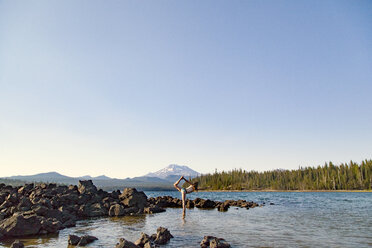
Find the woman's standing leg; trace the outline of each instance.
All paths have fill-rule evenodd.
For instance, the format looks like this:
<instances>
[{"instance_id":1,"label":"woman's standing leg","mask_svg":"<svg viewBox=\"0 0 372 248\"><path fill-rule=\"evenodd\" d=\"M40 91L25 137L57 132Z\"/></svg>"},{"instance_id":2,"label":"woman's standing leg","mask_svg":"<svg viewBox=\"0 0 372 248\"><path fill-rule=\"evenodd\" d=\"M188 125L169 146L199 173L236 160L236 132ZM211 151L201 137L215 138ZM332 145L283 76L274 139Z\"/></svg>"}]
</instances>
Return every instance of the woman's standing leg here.
<instances>
[{"instance_id":1,"label":"woman's standing leg","mask_svg":"<svg viewBox=\"0 0 372 248\"><path fill-rule=\"evenodd\" d=\"M180 191L182 192L182 200L183 214L183 218L185 218L186 212L186 205L185 207L186 201L186 194L185 190Z\"/></svg>"}]
</instances>

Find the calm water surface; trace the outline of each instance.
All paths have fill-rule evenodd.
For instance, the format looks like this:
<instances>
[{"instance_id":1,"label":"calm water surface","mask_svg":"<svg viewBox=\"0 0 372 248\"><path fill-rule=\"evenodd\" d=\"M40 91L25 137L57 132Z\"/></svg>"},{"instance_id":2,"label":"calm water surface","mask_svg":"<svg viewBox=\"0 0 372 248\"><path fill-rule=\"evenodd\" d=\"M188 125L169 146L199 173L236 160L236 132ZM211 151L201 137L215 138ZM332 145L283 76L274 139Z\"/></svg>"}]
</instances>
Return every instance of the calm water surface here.
<instances>
[{"instance_id":1,"label":"calm water surface","mask_svg":"<svg viewBox=\"0 0 372 248\"><path fill-rule=\"evenodd\" d=\"M175 238L163 248L176 247L198 247L204 235L211 235L224 238L234 247L372 247L372 193L327 192L214 192L199 192L187 196L192 199L196 197L222 201L229 199L243 199L260 203L266 202L266 206L247 210L243 209L231 208L226 212L219 212L215 210L203 210L195 209L187 211L186 220L181 219L182 209L169 209L164 213L134 217L130 216L118 218L103 218L80 221L76 227L63 230L57 235L23 240L28 247L67 247L68 234L85 235L95 235L99 240L86 247L115 247L118 239L122 237L133 242L139 238L141 231L150 234L155 233L157 227L162 226L167 227ZM145 192L148 197L163 195L171 195L175 197L181 197L177 192ZM9 247L9 243L0 243L0 246ZM272 201L276 205L269 205Z\"/></svg>"}]
</instances>

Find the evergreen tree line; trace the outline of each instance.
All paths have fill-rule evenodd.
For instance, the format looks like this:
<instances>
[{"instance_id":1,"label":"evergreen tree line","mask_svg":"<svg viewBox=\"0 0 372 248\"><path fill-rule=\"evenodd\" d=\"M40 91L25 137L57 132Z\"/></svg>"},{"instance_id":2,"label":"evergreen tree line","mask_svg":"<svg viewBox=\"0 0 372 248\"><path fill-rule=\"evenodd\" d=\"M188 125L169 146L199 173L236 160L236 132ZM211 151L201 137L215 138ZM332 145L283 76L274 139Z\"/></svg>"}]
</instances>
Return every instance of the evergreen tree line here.
<instances>
[{"instance_id":1,"label":"evergreen tree line","mask_svg":"<svg viewBox=\"0 0 372 248\"><path fill-rule=\"evenodd\" d=\"M359 164L352 161L349 163L343 163L337 166L331 162L327 163L323 166L313 167L301 167L296 170L277 170L261 172L253 171L247 171L240 169L235 169L227 172L223 171L210 174L205 174L193 179L194 182L198 180L200 189L211 190L371 190L372 186L372 160L364 160Z\"/></svg>"}]
</instances>

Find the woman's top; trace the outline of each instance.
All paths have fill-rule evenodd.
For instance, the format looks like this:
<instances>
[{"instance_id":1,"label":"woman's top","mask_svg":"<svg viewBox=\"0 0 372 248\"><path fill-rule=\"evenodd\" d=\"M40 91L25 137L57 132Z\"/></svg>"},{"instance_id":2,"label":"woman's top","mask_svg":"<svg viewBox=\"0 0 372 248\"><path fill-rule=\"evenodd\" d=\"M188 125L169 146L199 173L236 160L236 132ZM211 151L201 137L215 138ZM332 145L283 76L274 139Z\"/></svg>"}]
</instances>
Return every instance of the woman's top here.
<instances>
[{"instance_id":1,"label":"woman's top","mask_svg":"<svg viewBox=\"0 0 372 248\"><path fill-rule=\"evenodd\" d=\"M187 194L193 192L194 191L194 187L191 185L185 189Z\"/></svg>"}]
</instances>

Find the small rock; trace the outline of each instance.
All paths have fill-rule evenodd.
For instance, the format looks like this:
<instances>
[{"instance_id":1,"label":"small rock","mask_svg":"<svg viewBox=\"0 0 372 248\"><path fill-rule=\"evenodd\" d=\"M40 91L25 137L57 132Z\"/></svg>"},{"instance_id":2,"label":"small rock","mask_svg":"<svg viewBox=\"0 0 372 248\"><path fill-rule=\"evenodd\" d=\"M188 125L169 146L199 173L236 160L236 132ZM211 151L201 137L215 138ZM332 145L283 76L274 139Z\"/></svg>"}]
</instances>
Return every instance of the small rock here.
<instances>
[{"instance_id":1,"label":"small rock","mask_svg":"<svg viewBox=\"0 0 372 248\"><path fill-rule=\"evenodd\" d=\"M201 248L229 248L230 246L224 239L215 237L213 236L204 236L204 238L201 242L200 244Z\"/></svg>"},{"instance_id":2,"label":"small rock","mask_svg":"<svg viewBox=\"0 0 372 248\"><path fill-rule=\"evenodd\" d=\"M133 243L129 241L124 239L125 238L121 238L119 241L119 243L117 243L115 248L139 248L139 246L138 246Z\"/></svg>"},{"instance_id":3,"label":"small rock","mask_svg":"<svg viewBox=\"0 0 372 248\"><path fill-rule=\"evenodd\" d=\"M219 238L215 238L210 241L210 248L230 248L230 244L229 244L223 239Z\"/></svg>"},{"instance_id":4,"label":"small rock","mask_svg":"<svg viewBox=\"0 0 372 248\"><path fill-rule=\"evenodd\" d=\"M157 230L156 238L154 242L157 244L162 245L167 243L173 237L167 228L161 227L160 226Z\"/></svg>"},{"instance_id":5,"label":"small rock","mask_svg":"<svg viewBox=\"0 0 372 248\"><path fill-rule=\"evenodd\" d=\"M10 248L24 248L24 244L18 240L14 241L11 245Z\"/></svg>"},{"instance_id":6,"label":"small rock","mask_svg":"<svg viewBox=\"0 0 372 248\"><path fill-rule=\"evenodd\" d=\"M74 235L69 235L68 244L73 245L84 246L88 244L93 242L94 241L99 239L97 238L89 235L85 235L81 237Z\"/></svg>"},{"instance_id":7,"label":"small rock","mask_svg":"<svg viewBox=\"0 0 372 248\"><path fill-rule=\"evenodd\" d=\"M81 238L75 235L69 235L68 240L68 244L73 245L77 245L79 243L80 239Z\"/></svg>"},{"instance_id":8,"label":"small rock","mask_svg":"<svg viewBox=\"0 0 372 248\"><path fill-rule=\"evenodd\" d=\"M123 206L119 204L114 204L116 205L112 205L109 210L109 216L121 216L125 214L124 208Z\"/></svg>"},{"instance_id":9,"label":"small rock","mask_svg":"<svg viewBox=\"0 0 372 248\"><path fill-rule=\"evenodd\" d=\"M148 244L151 240L150 241L150 236L144 233L141 233L141 236L137 241L136 240L134 244L140 247L144 247L147 242Z\"/></svg>"},{"instance_id":10,"label":"small rock","mask_svg":"<svg viewBox=\"0 0 372 248\"><path fill-rule=\"evenodd\" d=\"M222 211L223 212L227 211L230 206L227 202L227 204L225 203L223 203L219 205L218 210L218 211Z\"/></svg>"},{"instance_id":11,"label":"small rock","mask_svg":"<svg viewBox=\"0 0 372 248\"><path fill-rule=\"evenodd\" d=\"M150 206L152 207L148 207L144 208L144 213L147 214L151 214L164 212L167 211L163 208L161 208L157 206Z\"/></svg>"},{"instance_id":12,"label":"small rock","mask_svg":"<svg viewBox=\"0 0 372 248\"><path fill-rule=\"evenodd\" d=\"M87 235L85 235L81 237L80 240L77 245L80 246L84 246L88 244L93 242L94 241L99 239L93 236Z\"/></svg>"}]
</instances>

